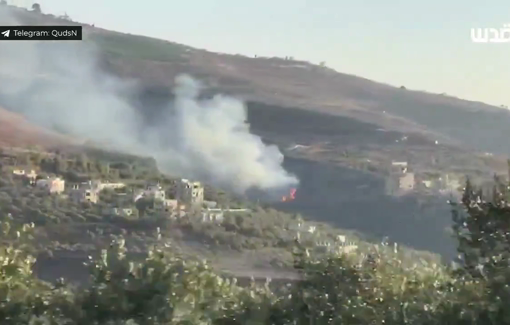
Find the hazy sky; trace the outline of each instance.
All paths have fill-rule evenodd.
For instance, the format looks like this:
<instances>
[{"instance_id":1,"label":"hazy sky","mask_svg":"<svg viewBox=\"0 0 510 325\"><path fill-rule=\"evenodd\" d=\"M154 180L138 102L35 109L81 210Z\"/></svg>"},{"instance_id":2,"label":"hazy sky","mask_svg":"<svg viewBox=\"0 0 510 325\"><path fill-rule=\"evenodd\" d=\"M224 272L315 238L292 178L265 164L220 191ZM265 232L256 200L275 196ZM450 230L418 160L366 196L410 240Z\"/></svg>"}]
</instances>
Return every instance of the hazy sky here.
<instances>
[{"instance_id":1,"label":"hazy sky","mask_svg":"<svg viewBox=\"0 0 510 325\"><path fill-rule=\"evenodd\" d=\"M214 51L264 56L292 56L317 63L323 61L336 70L399 86L404 85L408 88L448 94L498 105L510 105L510 92L506 89L510 84L510 44L476 44L471 42L469 29L477 27L501 28L504 23L510 23L510 1L504 0L483 1L463 0L429 0L423 1L383 0L270 0L245 1L233 0L193 0L179 1L157 0L130 1L110 0L39 0L43 11L58 14L66 12L73 20L91 23L104 28L156 37ZM31 5L31 0L7 0L12 4Z\"/></svg>"}]
</instances>

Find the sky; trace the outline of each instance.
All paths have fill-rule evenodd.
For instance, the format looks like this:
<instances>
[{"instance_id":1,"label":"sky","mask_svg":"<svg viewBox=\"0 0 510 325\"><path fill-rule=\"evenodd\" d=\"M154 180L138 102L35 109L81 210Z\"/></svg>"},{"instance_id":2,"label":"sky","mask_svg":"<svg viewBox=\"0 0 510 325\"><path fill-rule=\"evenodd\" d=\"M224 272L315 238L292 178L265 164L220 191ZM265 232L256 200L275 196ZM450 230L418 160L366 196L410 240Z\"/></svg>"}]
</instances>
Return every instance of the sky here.
<instances>
[{"instance_id":1,"label":"sky","mask_svg":"<svg viewBox=\"0 0 510 325\"><path fill-rule=\"evenodd\" d=\"M75 21L90 23L102 28L160 38L211 51L252 56L290 56L315 63L325 61L326 65L338 71L397 86L437 93L444 93L466 99L481 101L498 106L503 105L510 106L510 91L506 91L510 83L510 63L504 60L510 59L510 43L472 43L470 35L471 28L502 28L503 24L510 23L510 1L438 0L416 1L392 0L312 0L264 0L250 1L228 0L193 0L179 1L157 0L132 1L108 0L39 0L42 11L58 15L66 13ZM31 0L7 0L12 4L31 6Z\"/></svg>"}]
</instances>

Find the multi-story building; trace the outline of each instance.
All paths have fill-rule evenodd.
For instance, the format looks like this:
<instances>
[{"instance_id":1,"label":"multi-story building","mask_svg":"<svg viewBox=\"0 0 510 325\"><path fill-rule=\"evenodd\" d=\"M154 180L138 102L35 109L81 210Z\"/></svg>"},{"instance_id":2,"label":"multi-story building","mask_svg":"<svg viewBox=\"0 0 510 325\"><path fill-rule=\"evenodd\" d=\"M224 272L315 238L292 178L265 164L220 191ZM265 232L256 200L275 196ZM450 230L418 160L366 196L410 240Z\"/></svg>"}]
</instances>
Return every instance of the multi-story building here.
<instances>
[{"instance_id":1,"label":"multi-story building","mask_svg":"<svg viewBox=\"0 0 510 325\"><path fill-rule=\"evenodd\" d=\"M166 193L164 189L158 184L148 184L145 189L140 190L134 193L133 199L134 201L135 202L142 198L146 198L155 200L164 201L166 198Z\"/></svg>"},{"instance_id":2,"label":"multi-story building","mask_svg":"<svg viewBox=\"0 0 510 325\"><path fill-rule=\"evenodd\" d=\"M151 198L155 200L165 200L166 196L165 190L161 187L159 183L158 184L154 184L148 185L144 191L143 192L145 196Z\"/></svg>"},{"instance_id":3,"label":"multi-story building","mask_svg":"<svg viewBox=\"0 0 510 325\"><path fill-rule=\"evenodd\" d=\"M176 199L181 203L190 206L194 206L201 205L204 200L204 188L200 182L193 182L186 179L181 179L176 185Z\"/></svg>"}]
</instances>

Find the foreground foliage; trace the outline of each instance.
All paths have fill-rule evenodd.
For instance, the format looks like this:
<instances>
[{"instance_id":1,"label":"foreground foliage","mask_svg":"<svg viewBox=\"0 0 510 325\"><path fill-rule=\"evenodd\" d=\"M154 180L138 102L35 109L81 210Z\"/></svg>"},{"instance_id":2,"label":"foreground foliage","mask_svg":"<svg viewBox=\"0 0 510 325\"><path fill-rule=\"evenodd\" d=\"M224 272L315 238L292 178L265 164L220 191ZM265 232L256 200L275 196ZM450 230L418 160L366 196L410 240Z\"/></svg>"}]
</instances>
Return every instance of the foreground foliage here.
<instances>
[{"instance_id":1,"label":"foreground foliage","mask_svg":"<svg viewBox=\"0 0 510 325\"><path fill-rule=\"evenodd\" d=\"M266 285L241 286L215 272L206 262L188 261L164 245L156 245L142 263L127 260L124 238L118 236L98 259L91 259L89 265L91 278L88 287L74 288L62 281L51 286L38 280L32 275L31 267L34 262L26 245L33 227L25 226L20 229L12 229L9 222L2 223L3 238L13 238L0 255L0 318L3 324L189 324L436 324L510 324L510 314L505 307L509 304L508 225L510 210L506 203L504 187L497 190L492 201L485 201L468 185L461 205L454 205L454 225L459 241L460 260L455 268L421 261L410 267L403 264L397 252L384 245L375 246L365 254L345 254L338 250L320 258L312 256L298 241L295 246L295 268L300 272L301 280L275 290Z\"/></svg>"}]
</instances>

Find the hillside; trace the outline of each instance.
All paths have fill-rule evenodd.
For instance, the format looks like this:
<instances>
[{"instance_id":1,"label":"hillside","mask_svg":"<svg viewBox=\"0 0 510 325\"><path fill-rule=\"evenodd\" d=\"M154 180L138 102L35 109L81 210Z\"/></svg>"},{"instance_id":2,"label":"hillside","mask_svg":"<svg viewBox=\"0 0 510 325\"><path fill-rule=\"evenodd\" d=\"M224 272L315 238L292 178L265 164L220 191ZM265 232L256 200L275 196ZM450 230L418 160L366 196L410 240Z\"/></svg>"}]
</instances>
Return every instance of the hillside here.
<instances>
[{"instance_id":1,"label":"hillside","mask_svg":"<svg viewBox=\"0 0 510 325\"><path fill-rule=\"evenodd\" d=\"M276 58L253 58L215 53L165 41L139 36L123 34L86 26L85 38L99 47L104 56L103 66L121 77L137 79L148 86L171 87L175 76L183 72L189 73L207 82L214 90L236 94L245 98L278 106L292 106L325 113L349 116L395 130L434 133L437 138L453 140L479 150L505 154L510 154L510 145L505 140L510 134L507 126L510 121L510 111L476 102L467 101L442 94L434 94L397 88L355 76L339 73L331 69L306 62ZM68 24L72 22L54 18L50 15L43 16L16 9L18 19L28 24ZM472 126L466 130L465 125Z\"/></svg>"},{"instance_id":2,"label":"hillside","mask_svg":"<svg viewBox=\"0 0 510 325\"><path fill-rule=\"evenodd\" d=\"M44 147L64 145L70 142L68 138L58 134L39 127L29 122L21 115L12 112L0 107L0 146L40 146Z\"/></svg>"},{"instance_id":3,"label":"hillside","mask_svg":"<svg viewBox=\"0 0 510 325\"><path fill-rule=\"evenodd\" d=\"M506 145L508 112L498 108L435 94L429 94L401 89L333 71L310 63L276 58L252 58L214 53L160 40L108 31L85 25L85 41L79 45L93 44L98 48L101 68L125 80L133 79L139 82L139 89L129 94L143 122L140 132L162 120L172 94L175 75L188 72L208 85L208 94L226 93L247 99L248 119L252 132L262 137L266 143L275 143L286 153L285 167L301 179L296 201L273 204L277 208L334 224L339 227L360 231L376 239L386 236L415 248L426 249L452 257L453 245L445 229L451 221L445 198L415 197L396 198L386 195L384 183L385 172L392 160L408 161L417 173L436 173L453 172L489 179L495 171L502 174L508 169L504 157L486 156L475 151L508 153ZM68 24L72 22L13 8L18 20L26 24ZM79 109L70 128L76 128L100 111L71 100L73 109ZM98 132L113 126L98 119L92 129ZM46 87L45 79L38 75L36 81ZM16 105L6 105L9 109L21 111ZM291 150L297 145L307 147L299 150ZM76 89L68 89L72 95Z\"/></svg>"},{"instance_id":4,"label":"hillside","mask_svg":"<svg viewBox=\"0 0 510 325\"><path fill-rule=\"evenodd\" d=\"M506 180L494 184L493 173L509 173L510 159L490 152L508 154L507 133L508 111L443 96L398 89L299 61L222 55L143 37L120 34L86 26L86 42L0 42L0 106L0 148L0 275L0 317L2 324L214 324L416 324L509 324L509 249L510 186ZM24 24L69 22L11 7ZM461 205L455 202L468 175L474 187L466 185ZM478 190L491 192L495 199L488 201ZM206 81L207 91L201 94L199 81ZM0 21L5 13L3 0L0 5ZM97 45L97 57L89 45Z\"/></svg>"},{"instance_id":5,"label":"hillside","mask_svg":"<svg viewBox=\"0 0 510 325\"><path fill-rule=\"evenodd\" d=\"M503 139L508 136L506 126L510 119L510 113L500 108L441 95L401 89L353 76L340 73L305 62L290 61L278 58L252 58L207 52L169 43L167 48L181 54L171 59L150 60L148 54L137 59L123 55L109 55L104 58L110 71L124 77L136 78L147 85L172 87L173 76L183 72L189 72L210 84L213 91L235 94L249 100L280 106L292 106L323 113L347 116L379 125L385 128L407 132L417 132L431 135L436 138L464 144L474 149L504 154L510 153L510 148ZM116 44L126 48L138 46L133 38L133 43L125 36L118 34L112 34L107 37L101 34L108 32L99 32L90 35L90 40L102 45L105 39L118 38ZM473 125L475 129L465 130L465 124ZM105 48L106 53L113 53L113 49ZM472 131L477 132L477 137L473 140ZM118 48L119 53L124 51Z\"/></svg>"}]
</instances>

